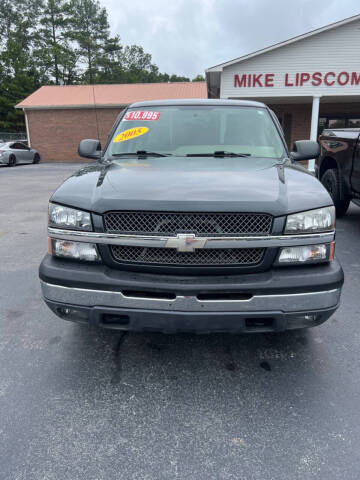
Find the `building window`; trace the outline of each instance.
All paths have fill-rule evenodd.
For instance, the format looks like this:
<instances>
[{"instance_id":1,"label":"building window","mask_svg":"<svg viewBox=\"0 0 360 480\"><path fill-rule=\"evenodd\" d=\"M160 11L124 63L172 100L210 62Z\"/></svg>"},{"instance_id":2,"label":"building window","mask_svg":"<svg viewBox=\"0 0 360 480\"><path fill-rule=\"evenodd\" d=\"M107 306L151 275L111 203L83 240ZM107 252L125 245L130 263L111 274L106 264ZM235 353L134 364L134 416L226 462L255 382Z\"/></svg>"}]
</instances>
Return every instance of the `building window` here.
<instances>
[{"instance_id":1,"label":"building window","mask_svg":"<svg viewBox=\"0 0 360 480\"><path fill-rule=\"evenodd\" d=\"M318 131L318 135L321 135L323 130L326 128L327 118L325 117L321 117L319 118Z\"/></svg>"},{"instance_id":2,"label":"building window","mask_svg":"<svg viewBox=\"0 0 360 480\"><path fill-rule=\"evenodd\" d=\"M340 128L345 128L345 118L340 118L338 119L329 119L328 126L328 128L335 128L333 129Z\"/></svg>"},{"instance_id":3,"label":"building window","mask_svg":"<svg viewBox=\"0 0 360 480\"><path fill-rule=\"evenodd\" d=\"M323 116L319 118L318 129L318 135L321 135L324 129L349 128L360 128L360 117L352 117L351 119L349 115L338 115L330 115L327 117Z\"/></svg>"},{"instance_id":4,"label":"building window","mask_svg":"<svg viewBox=\"0 0 360 480\"><path fill-rule=\"evenodd\" d=\"M356 118L358 119L349 119L348 122L348 127L351 128L359 128L360 126L360 118Z\"/></svg>"}]
</instances>

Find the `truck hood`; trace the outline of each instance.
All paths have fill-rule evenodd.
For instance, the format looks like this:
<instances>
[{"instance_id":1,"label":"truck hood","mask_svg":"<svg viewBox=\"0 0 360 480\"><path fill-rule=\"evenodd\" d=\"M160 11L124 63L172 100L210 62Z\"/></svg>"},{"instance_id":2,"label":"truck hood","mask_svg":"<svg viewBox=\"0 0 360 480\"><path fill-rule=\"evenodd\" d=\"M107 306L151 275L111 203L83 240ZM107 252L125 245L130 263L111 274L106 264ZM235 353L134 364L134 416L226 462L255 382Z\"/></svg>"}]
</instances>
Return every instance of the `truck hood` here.
<instances>
[{"instance_id":1,"label":"truck hood","mask_svg":"<svg viewBox=\"0 0 360 480\"><path fill-rule=\"evenodd\" d=\"M332 201L328 193L318 180L302 167L288 161L282 165L271 159L251 158L225 158L167 157L144 159L122 159L109 163L98 163L86 166L76 172L61 185L52 196L51 201L101 214L110 210L187 211L214 211L261 212L279 216L324 206L331 205Z\"/></svg>"}]
</instances>

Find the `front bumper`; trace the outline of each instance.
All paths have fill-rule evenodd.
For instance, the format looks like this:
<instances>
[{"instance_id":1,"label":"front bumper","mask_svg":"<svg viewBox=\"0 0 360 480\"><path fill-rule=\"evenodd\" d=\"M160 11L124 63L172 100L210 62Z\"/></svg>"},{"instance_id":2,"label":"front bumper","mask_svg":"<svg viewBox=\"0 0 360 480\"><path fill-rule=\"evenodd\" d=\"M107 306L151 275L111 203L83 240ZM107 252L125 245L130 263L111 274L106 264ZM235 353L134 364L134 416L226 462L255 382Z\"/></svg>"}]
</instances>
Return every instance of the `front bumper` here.
<instances>
[{"instance_id":1,"label":"front bumper","mask_svg":"<svg viewBox=\"0 0 360 480\"><path fill-rule=\"evenodd\" d=\"M149 274L113 270L103 265L91 265L54 259L47 255L40 266L40 275L43 297L48 306L61 318L98 325L103 327L123 330L175 332L179 331L212 332L237 332L276 331L313 326L324 322L339 306L343 276L342 268L336 260L329 265L283 268L273 269L267 272L250 274L202 277Z\"/></svg>"}]
</instances>

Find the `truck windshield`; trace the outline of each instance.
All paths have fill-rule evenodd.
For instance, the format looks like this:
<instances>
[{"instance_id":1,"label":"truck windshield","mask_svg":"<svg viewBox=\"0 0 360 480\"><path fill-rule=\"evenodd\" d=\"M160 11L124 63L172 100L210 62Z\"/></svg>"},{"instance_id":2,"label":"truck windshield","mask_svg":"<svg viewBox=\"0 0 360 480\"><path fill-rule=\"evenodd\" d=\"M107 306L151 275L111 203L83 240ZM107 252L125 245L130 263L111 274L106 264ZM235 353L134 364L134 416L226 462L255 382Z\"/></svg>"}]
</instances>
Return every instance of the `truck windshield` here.
<instances>
[{"instance_id":1,"label":"truck windshield","mask_svg":"<svg viewBox=\"0 0 360 480\"><path fill-rule=\"evenodd\" d=\"M281 138L267 109L259 107L225 106L214 106L210 105L202 106L170 106L146 107L128 110L118 126L109 144L105 154L106 159L138 155L170 156L223 156L256 157L277 159L284 156L284 148Z\"/></svg>"}]
</instances>

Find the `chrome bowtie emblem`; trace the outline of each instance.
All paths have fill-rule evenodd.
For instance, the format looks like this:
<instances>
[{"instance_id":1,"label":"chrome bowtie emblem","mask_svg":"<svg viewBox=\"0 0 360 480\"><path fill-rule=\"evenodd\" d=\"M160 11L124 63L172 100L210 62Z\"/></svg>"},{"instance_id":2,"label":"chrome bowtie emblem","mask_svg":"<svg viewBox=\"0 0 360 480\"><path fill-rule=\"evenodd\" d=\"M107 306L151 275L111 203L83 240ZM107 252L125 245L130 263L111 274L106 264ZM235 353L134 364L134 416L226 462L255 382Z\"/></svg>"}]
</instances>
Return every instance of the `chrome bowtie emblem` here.
<instances>
[{"instance_id":1,"label":"chrome bowtie emblem","mask_svg":"<svg viewBox=\"0 0 360 480\"><path fill-rule=\"evenodd\" d=\"M206 238L197 237L193 234L177 234L177 236L173 238L169 238L166 242L165 247L168 248L176 248L180 252L193 252L199 248L204 248L206 242Z\"/></svg>"}]
</instances>

